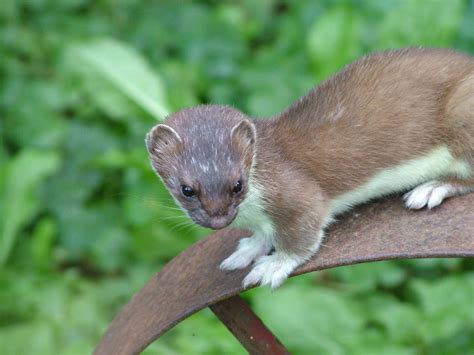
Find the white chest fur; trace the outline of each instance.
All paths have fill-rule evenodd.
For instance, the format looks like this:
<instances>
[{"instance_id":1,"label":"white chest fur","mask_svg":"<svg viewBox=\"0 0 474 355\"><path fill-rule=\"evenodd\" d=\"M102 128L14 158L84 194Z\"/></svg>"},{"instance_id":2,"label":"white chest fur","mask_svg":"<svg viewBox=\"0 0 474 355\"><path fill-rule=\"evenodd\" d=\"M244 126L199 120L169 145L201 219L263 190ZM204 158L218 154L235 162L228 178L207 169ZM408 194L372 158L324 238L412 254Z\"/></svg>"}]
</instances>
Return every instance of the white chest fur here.
<instances>
[{"instance_id":1,"label":"white chest fur","mask_svg":"<svg viewBox=\"0 0 474 355\"><path fill-rule=\"evenodd\" d=\"M332 215L335 215L345 211L356 205L369 200L396 192L405 190L430 180L434 180L444 176L457 176L461 178L468 178L472 172L467 162L455 159L446 146L439 146L425 156L408 161L398 166L381 171L374 175L369 181L353 190L337 197L332 201L330 210Z\"/></svg>"},{"instance_id":2,"label":"white chest fur","mask_svg":"<svg viewBox=\"0 0 474 355\"><path fill-rule=\"evenodd\" d=\"M273 236L275 229L274 225L270 217L266 214L262 198L262 189L255 180L251 179L249 181L249 190L245 199L240 206L238 215L231 226L237 228L249 229L261 235L264 235L269 237Z\"/></svg>"}]
</instances>

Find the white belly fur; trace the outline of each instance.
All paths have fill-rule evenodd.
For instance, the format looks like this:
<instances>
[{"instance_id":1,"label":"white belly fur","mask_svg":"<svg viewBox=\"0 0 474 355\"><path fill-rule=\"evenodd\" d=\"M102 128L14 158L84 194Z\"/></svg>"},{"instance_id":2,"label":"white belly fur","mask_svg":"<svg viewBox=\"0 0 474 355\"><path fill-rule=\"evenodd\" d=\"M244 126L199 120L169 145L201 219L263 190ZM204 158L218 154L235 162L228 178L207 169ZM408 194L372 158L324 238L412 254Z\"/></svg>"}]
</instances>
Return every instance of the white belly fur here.
<instances>
[{"instance_id":1,"label":"white belly fur","mask_svg":"<svg viewBox=\"0 0 474 355\"><path fill-rule=\"evenodd\" d=\"M368 182L349 192L337 197L331 202L329 219L322 225L327 225L332 221L332 217L349 209L354 206L375 198L381 197L396 192L400 192L416 186L425 182L445 176L457 176L461 178L470 178L472 170L467 162L455 159L446 146L440 146L425 156L408 161L401 165L381 171L371 178ZM235 228L243 228L252 230L258 235L270 237L275 234L275 227L270 217L266 214L264 205L262 201L262 189L254 179L250 179L248 195L239 208L238 216L231 226Z\"/></svg>"},{"instance_id":2,"label":"white belly fur","mask_svg":"<svg viewBox=\"0 0 474 355\"><path fill-rule=\"evenodd\" d=\"M437 179L444 176L456 176L460 178L468 178L472 175L472 170L468 163L464 161L455 159L446 146L441 146L436 148L430 153L425 156L408 161L398 166L381 171L376 174L366 183L351 191L337 197L332 201L330 210L332 216L336 215L347 210L356 205L372 199L387 195L391 193L403 191L428 181Z\"/></svg>"}]
</instances>

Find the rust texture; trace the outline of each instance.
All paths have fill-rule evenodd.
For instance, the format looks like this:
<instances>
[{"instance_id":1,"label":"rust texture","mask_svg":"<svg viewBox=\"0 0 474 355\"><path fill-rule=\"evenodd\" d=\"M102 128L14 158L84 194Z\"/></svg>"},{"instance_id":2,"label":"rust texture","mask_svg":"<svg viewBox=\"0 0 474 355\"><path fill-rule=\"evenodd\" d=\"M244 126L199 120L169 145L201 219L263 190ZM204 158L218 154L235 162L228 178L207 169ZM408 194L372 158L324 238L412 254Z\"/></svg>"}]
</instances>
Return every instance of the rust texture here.
<instances>
[{"instance_id":1,"label":"rust texture","mask_svg":"<svg viewBox=\"0 0 474 355\"><path fill-rule=\"evenodd\" d=\"M448 199L440 207L433 210L411 211L404 208L399 198L377 202L362 206L339 218L338 222L330 228L321 251L306 264L296 271L295 275L317 270L358 263L390 259L440 257L474 257L474 194ZM243 292L241 281L250 269L238 271L223 271L218 268L220 262L234 250L240 238L247 236L246 231L224 230L215 233L193 245L176 257L151 279L131 300L114 319L95 350L96 355L113 354L133 354L138 353L165 332L182 320L203 308Z\"/></svg>"},{"instance_id":2,"label":"rust texture","mask_svg":"<svg viewBox=\"0 0 474 355\"><path fill-rule=\"evenodd\" d=\"M288 350L280 342L263 323L240 296L234 296L210 306L211 309L241 343L250 354L273 355L280 355L289 354Z\"/></svg>"}]
</instances>

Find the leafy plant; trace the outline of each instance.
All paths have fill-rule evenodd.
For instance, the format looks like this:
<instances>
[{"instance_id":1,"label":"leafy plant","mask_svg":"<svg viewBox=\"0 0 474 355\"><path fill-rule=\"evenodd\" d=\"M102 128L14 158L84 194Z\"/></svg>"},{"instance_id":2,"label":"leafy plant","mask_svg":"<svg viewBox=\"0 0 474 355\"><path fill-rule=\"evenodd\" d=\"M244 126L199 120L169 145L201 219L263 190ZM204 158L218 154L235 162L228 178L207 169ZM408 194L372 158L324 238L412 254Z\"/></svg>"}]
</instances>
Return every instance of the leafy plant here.
<instances>
[{"instance_id":1,"label":"leafy plant","mask_svg":"<svg viewBox=\"0 0 474 355\"><path fill-rule=\"evenodd\" d=\"M0 242L0 266L2 266L6 261L22 228L33 218L40 208L39 202L34 196L39 184L49 175L53 173L58 167L59 163L59 158L55 152L38 152L29 150L25 150L10 161L7 167L2 189L5 193L0 204L2 210L1 213L3 215L1 228L2 232Z\"/></svg>"},{"instance_id":2,"label":"leafy plant","mask_svg":"<svg viewBox=\"0 0 474 355\"><path fill-rule=\"evenodd\" d=\"M0 134L2 138L0 152L0 354L89 354L116 312L167 261L210 231L191 225L150 168L143 140L146 132L170 112L193 105L210 102L233 105L255 117L275 115L336 70L357 57L381 49L412 45L455 47L474 55L473 2L467 0L341 1L188 1L180 2L100 1L25 1L5 0L0 7L1 38L0 43ZM418 354L469 354L474 347L473 291L473 262L441 259L376 263L340 268L292 279L274 294L262 288L245 293L245 297L293 353ZM176 354L185 353L218 354L244 354L243 349L209 311L203 311L180 324L153 345L144 353Z\"/></svg>"},{"instance_id":3,"label":"leafy plant","mask_svg":"<svg viewBox=\"0 0 474 355\"><path fill-rule=\"evenodd\" d=\"M71 46L66 48L66 64L79 75L78 79L82 82L83 90L87 92L88 98L95 101L97 105L112 117L121 117L125 119L129 116L137 113L130 109L130 101L157 120L163 119L168 113L165 102L163 86L159 78L136 51L122 43L111 39L101 39Z\"/></svg>"}]
</instances>

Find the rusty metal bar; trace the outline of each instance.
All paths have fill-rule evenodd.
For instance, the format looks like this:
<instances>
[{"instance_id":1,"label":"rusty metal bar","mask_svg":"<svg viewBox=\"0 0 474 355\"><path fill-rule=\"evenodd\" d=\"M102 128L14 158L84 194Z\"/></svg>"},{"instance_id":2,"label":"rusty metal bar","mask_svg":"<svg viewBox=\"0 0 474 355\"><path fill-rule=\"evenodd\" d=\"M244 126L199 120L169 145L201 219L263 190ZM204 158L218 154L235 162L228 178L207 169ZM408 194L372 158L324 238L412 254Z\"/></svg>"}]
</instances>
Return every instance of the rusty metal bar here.
<instances>
[{"instance_id":1,"label":"rusty metal bar","mask_svg":"<svg viewBox=\"0 0 474 355\"><path fill-rule=\"evenodd\" d=\"M271 355L282 355L290 353L252 310L244 300L239 296L234 296L217 303L209 307L214 313L225 325L230 331L240 342L250 354Z\"/></svg>"},{"instance_id":2,"label":"rusty metal bar","mask_svg":"<svg viewBox=\"0 0 474 355\"><path fill-rule=\"evenodd\" d=\"M435 210L407 211L399 199L380 201L362 206L345 215L328 230L325 242L319 253L296 271L293 275L340 266L372 261L406 258L451 257L474 257L474 221L472 217L474 209L474 193L447 200ZM238 244L240 238L248 237L248 232L225 229L217 232L195 244L176 257L154 276L130 301L115 318L97 346L94 353L98 355L124 355L137 354L168 330L197 311L243 292L242 281L250 269L227 271L220 270L219 264L234 251Z\"/></svg>"}]
</instances>

